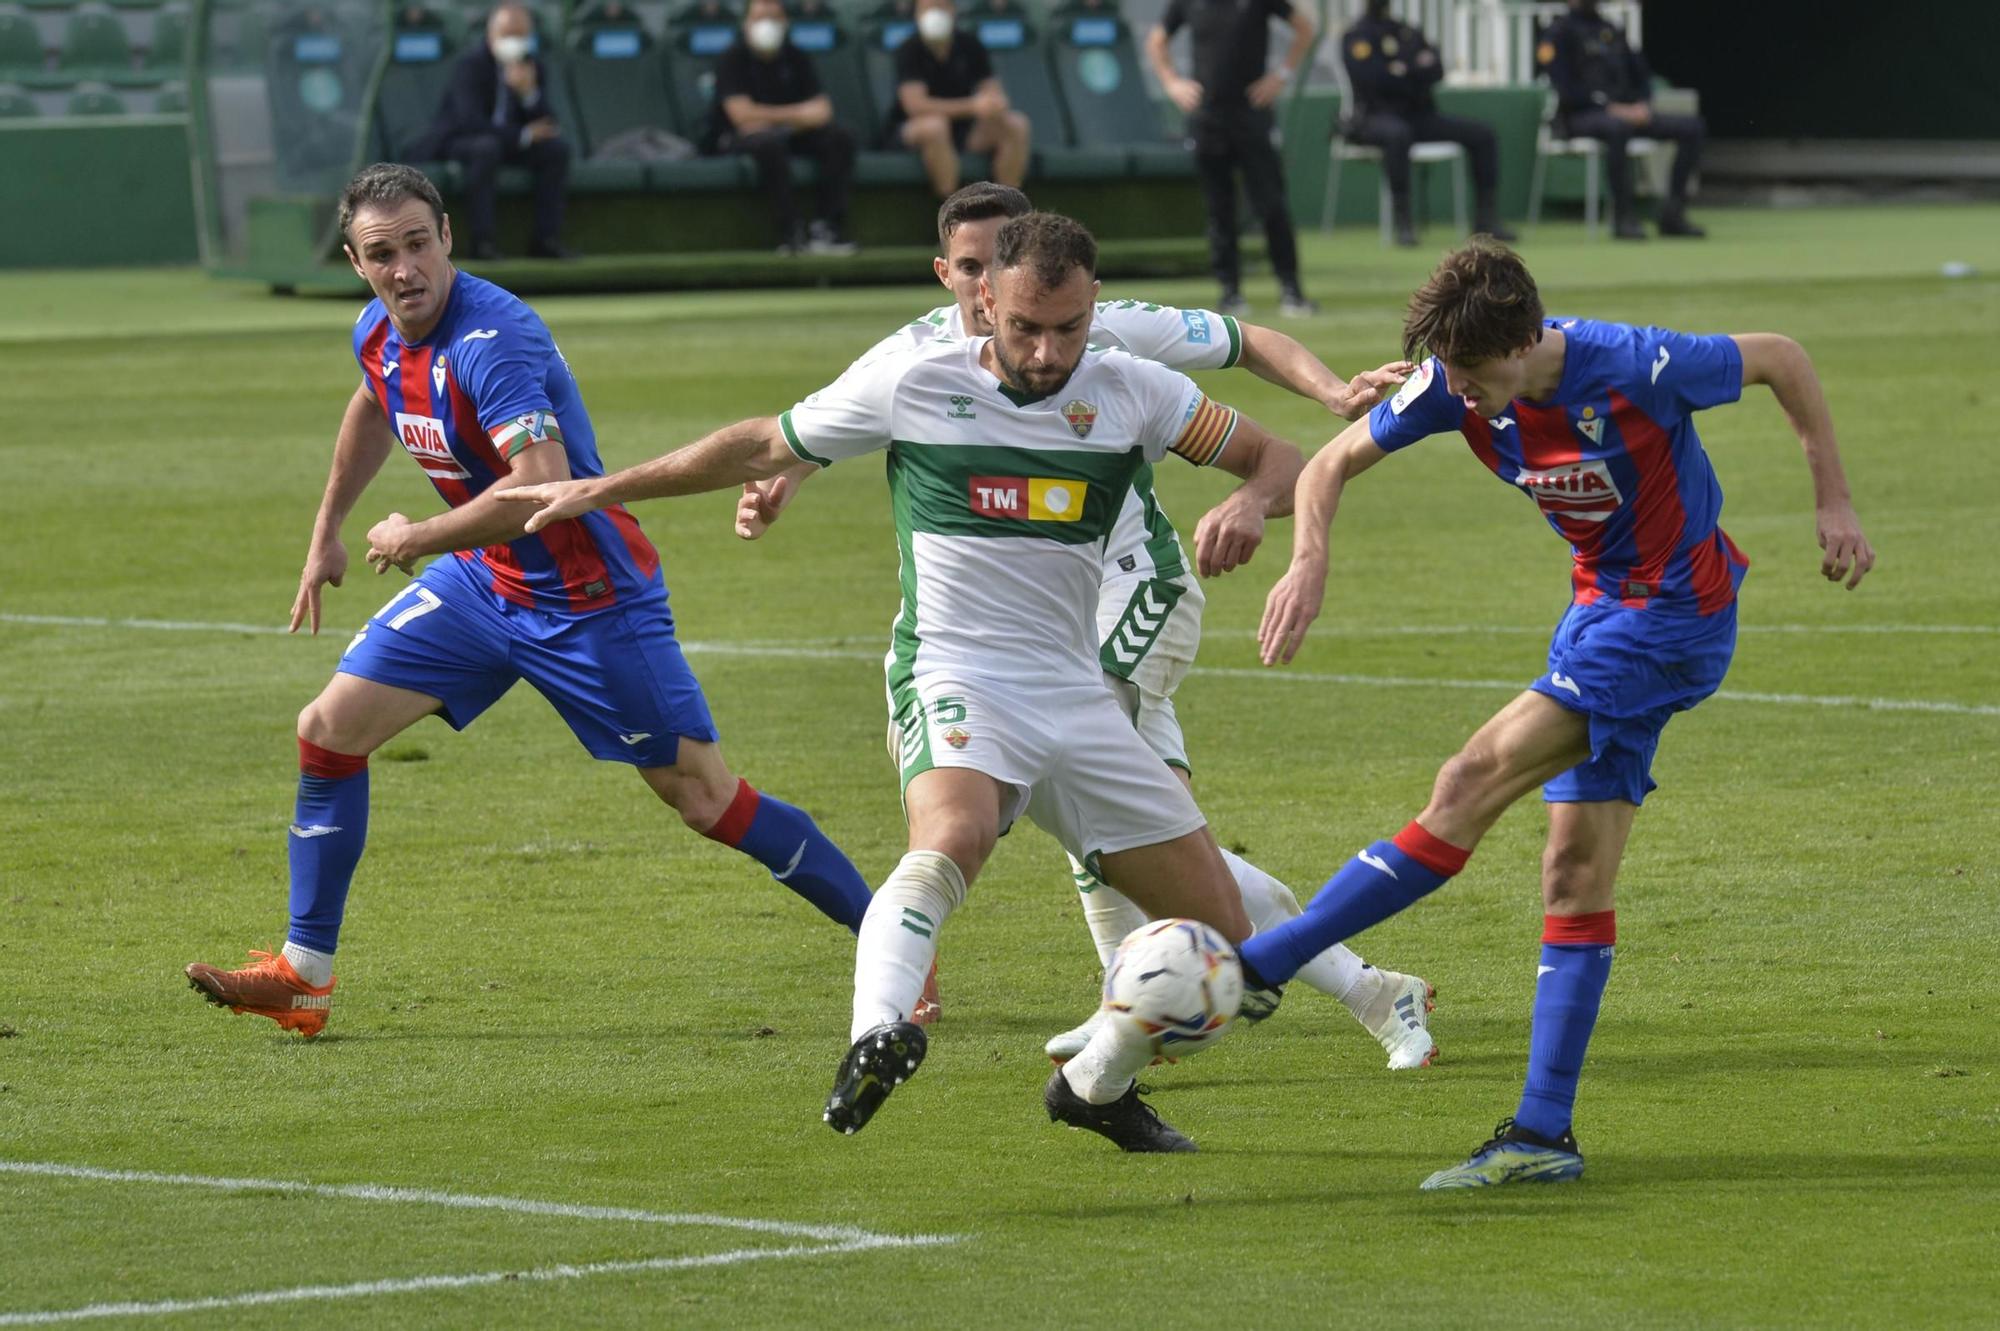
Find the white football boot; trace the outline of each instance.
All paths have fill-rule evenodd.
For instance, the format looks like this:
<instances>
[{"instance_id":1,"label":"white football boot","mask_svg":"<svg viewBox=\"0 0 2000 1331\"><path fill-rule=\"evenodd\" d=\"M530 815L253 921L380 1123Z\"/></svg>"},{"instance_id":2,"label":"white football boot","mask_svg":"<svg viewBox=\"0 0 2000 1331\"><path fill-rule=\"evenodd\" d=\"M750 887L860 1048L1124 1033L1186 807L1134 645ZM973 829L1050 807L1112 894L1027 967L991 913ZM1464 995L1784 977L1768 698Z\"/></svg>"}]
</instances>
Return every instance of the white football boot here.
<instances>
[{"instance_id":1,"label":"white football boot","mask_svg":"<svg viewBox=\"0 0 2000 1331\"><path fill-rule=\"evenodd\" d=\"M1389 1055L1389 1070L1407 1070L1429 1066L1439 1051L1427 1024L1428 1014L1434 1009L1435 989L1421 977L1376 969L1379 980L1375 994L1352 1011L1357 1020L1376 1037Z\"/></svg>"}]
</instances>

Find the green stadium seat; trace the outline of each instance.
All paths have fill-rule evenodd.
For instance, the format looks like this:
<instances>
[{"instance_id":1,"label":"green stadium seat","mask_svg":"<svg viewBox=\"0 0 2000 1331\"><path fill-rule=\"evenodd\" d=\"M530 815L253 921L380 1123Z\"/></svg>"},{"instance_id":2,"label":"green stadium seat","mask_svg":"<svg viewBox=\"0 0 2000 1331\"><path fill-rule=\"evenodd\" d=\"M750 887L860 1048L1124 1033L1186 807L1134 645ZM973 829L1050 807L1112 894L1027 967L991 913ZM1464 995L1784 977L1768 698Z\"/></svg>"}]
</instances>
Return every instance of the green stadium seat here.
<instances>
[{"instance_id":1,"label":"green stadium seat","mask_svg":"<svg viewBox=\"0 0 2000 1331\"><path fill-rule=\"evenodd\" d=\"M1158 112L1145 86L1131 29L1113 8L1085 7L1056 15L1051 53L1058 88L1071 119L1077 147L1124 149L1131 171L1144 176L1185 176L1193 173L1192 159L1183 146L1166 139Z\"/></svg>"},{"instance_id":2,"label":"green stadium seat","mask_svg":"<svg viewBox=\"0 0 2000 1331\"><path fill-rule=\"evenodd\" d=\"M64 11L71 10L77 7L78 0L14 0L20 8L32 10L59 10Z\"/></svg>"},{"instance_id":3,"label":"green stadium seat","mask_svg":"<svg viewBox=\"0 0 2000 1331\"><path fill-rule=\"evenodd\" d=\"M23 15L0 13L0 81L41 89L71 87L77 80L73 74L49 69L39 30L32 20Z\"/></svg>"},{"instance_id":4,"label":"green stadium seat","mask_svg":"<svg viewBox=\"0 0 2000 1331\"><path fill-rule=\"evenodd\" d=\"M185 114L190 110L185 86L171 85L162 89L156 94L152 110L154 114Z\"/></svg>"},{"instance_id":5,"label":"green stadium seat","mask_svg":"<svg viewBox=\"0 0 2000 1331\"><path fill-rule=\"evenodd\" d=\"M117 93L106 90L81 90L70 94L65 110L67 115L79 117L114 116L127 114L127 108L123 100Z\"/></svg>"},{"instance_id":6,"label":"green stadium seat","mask_svg":"<svg viewBox=\"0 0 2000 1331\"><path fill-rule=\"evenodd\" d=\"M833 104L835 120L853 134L860 145L876 143L883 129L874 102L860 44L838 18L816 0L808 0L790 23L790 40L809 57L825 92Z\"/></svg>"},{"instance_id":7,"label":"green stadium seat","mask_svg":"<svg viewBox=\"0 0 2000 1331\"><path fill-rule=\"evenodd\" d=\"M592 15L573 18L568 42L570 72L580 124L580 152L592 156L610 138L632 129L649 127L672 132L681 132L663 51L634 14L617 3L594 7Z\"/></svg>"},{"instance_id":8,"label":"green stadium seat","mask_svg":"<svg viewBox=\"0 0 2000 1331\"><path fill-rule=\"evenodd\" d=\"M677 162L652 162L643 164L647 181L652 189L666 193L728 190L748 188L754 184L754 166L745 155L729 154L722 156L700 157Z\"/></svg>"},{"instance_id":9,"label":"green stadium seat","mask_svg":"<svg viewBox=\"0 0 2000 1331\"><path fill-rule=\"evenodd\" d=\"M1033 125L1035 149L1044 150L1067 146L1074 142L1068 115L1055 86L1045 42L1021 7L1002 0L969 11L964 18L987 51L996 76L1000 79L1014 108L1026 115Z\"/></svg>"},{"instance_id":10,"label":"green stadium seat","mask_svg":"<svg viewBox=\"0 0 2000 1331\"><path fill-rule=\"evenodd\" d=\"M435 119L449 82L455 47L452 24L437 11L414 7L399 12L389 32L388 60L382 72L375 103L375 129L378 153L388 159L405 160Z\"/></svg>"},{"instance_id":11,"label":"green stadium seat","mask_svg":"<svg viewBox=\"0 0 2000 1331\"><path fill-rule=\"evenodd\" d=\"M190 59L190 32L187 12L180 9L167 9L157 13L151 31L143 68L163 79L184 78Z\"/></svg>"},{"instance_id":12,"label":"green stadium seat","mask_svg":"<svg viewBox=\"0 0 2000 1331\"><path fill-rule=\"evenodd\" d=\"M145 86L159 81L156 76L136 67L133 50L124 25L110 13L85 11L73 14L68 21L58 57L58 68L79 80L103 81L122 86Z\"/></svg>"},{"instance_id":13,"label":"green stadium seat","mask_svg":"<svg viewBox=\"0 0 2000 1331\"><path fill-rule=\"evenodd\" d=\"M263 62L279 182L286 188L309 189L337 185L355 154L364 119L363 101L369 78L372 52L363 51L324 11L308 10L293 17L269 37Z\"/></svg>"},{"instance_id":14,"label":"green stadium seat","mask_svg":"<svg viewBox=\"0 0 2000 1331\"><path fill-rule=\"evenodd\" d=\"M716 0L703 0L676 13L669 22L666 55L669 78L681 133L704 146L711 139L714 75L721 53L736 41L739 21L737 14Z\"/></svg>"},{"instance_id":15,"label":"green stadium seat","mask_svg":"<svg viewBox=\"0 0 2000 1331\"><path fill-rule=\"evenodd\" d=\"M876 119L884 133L892 118L896 99L895 52L915 31L914 21L906 14L892 9L885 14L881 11L871 17L863 31L864 65L877 114Z\"/></svg>"},{"instance_id":16,"label":"green stadium seat","mask_svg":"<svg viewBox=\"0 0 2000 1331\"><path fill-rule=\"evenodd\" d=\"M104 0L114 9L141 11L160 9L167 0Z\"/></svg>"},{"instance_id":17,"label":"green stadium seat","mask_svg":"<svg viewBox=\"0 0 2000 1331\"><path fill-rule=\"evenodd\" d=\"M33 99L21 92L13 89L0 89L0 119L17 119L37 116L38 111Z\"/></svg>"}]
</instances>

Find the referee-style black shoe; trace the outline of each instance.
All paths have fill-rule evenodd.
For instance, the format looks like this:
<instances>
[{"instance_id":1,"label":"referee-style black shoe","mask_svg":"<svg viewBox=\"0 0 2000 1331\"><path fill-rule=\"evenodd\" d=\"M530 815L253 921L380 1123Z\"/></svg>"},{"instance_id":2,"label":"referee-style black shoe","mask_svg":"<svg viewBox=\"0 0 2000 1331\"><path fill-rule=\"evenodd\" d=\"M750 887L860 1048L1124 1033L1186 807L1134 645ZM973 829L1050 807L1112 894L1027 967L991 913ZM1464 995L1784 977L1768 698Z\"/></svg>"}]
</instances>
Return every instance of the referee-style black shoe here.
<instances>
[{"instance_id":1,"label":"referee-style black shoe","mask_svg":"<svg viewBox=\"0 0 2000 1331\"><path fill-rule=\"evenodd\" d=\"M1197 1151L1196 1143L1162 1120L1153 1108L1141 1101L1136 1081L1118 1100L1100 1105L1090 1103L1074 1092L1059 1066L1051 1076L1044 1093L1044 1103L1051 1120L1102 1135L1127 1153L1180 1153Z\"/></svg>"},{"instance_id":2,"label":"referee-style black shoe","mask_svg":"<svg viewBox=\"0 0 2000 1331\"><path fill-rule=\"evenodd\" d=\"M924 1029L909 1022L894 1022L872 1028L853 1044L840 1065L822 1117L834 1129L850 1136L864 1126L893 1090L905 1082L920 1065L928 1049Z\"/></svg>"}]
</instances>

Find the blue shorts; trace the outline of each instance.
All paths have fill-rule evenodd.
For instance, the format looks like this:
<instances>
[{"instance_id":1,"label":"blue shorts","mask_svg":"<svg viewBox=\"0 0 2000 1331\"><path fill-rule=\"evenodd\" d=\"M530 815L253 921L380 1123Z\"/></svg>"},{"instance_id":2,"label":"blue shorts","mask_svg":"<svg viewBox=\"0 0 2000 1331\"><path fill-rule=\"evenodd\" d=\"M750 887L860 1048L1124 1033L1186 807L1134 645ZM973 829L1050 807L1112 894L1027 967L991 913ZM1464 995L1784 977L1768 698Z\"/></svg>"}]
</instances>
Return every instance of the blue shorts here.
<instances>
[{"instance_id":1,"label":"blue shorts","mask_svg":"<svg viewBox=\"0 0 2000 1331\"><path fill-rule=\"evenodd\" d=\"M495 594L475 565L450 555L437 559L369 621L344 652L336 671L438 698L446 723L461 731L522 678L551 702L593 757L644 767L674 764L681 737L712 742L718 737L702 692L678 645L664 589L584 615L562 615L519 606Z\"/></svg>"},{"instance_id":2,"label":"blue shorts","mask_svg":"<svg viewBox=\"0 0 2000 1331\"><path fill-rule=\"evenodd\" d=\"M1668 614L1626 607L1610 599L1587 605L1573 604L1555 629L1548 655L1549 670L1529 687L1589 719L1591 759L1555 777L1543 787L1547 802L1594 802L1620 799L1638 805L1655 786L1649 772L1661 731L1674 713L1691 708L1720 688L1733 654L1737 621L1735 604L1706 616Z\"/></svg>"}]
</instances>

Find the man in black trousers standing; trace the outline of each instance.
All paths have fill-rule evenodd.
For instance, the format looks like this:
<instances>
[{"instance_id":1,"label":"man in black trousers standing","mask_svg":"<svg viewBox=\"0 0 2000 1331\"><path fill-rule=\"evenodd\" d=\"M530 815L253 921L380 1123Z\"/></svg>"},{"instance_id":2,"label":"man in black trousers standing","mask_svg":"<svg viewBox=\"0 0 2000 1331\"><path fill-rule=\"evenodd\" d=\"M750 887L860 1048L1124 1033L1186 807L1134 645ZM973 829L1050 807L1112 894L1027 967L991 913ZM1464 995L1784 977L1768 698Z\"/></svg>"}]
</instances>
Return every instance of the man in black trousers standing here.
<instances>
[{"instance_id":1,"label":"man in black trousers standing","mask_svg":"<svg viewBox=\"0 0 2000 1331\"><path fill-rule=\"evenodd\" d=\"M518 2L496 6L487 23L485 41L458 58L439 115L421 144L410 147L411 157L449 159L461 165L467 236L474 259L499 258L496 236L497 175L502 165L525 165L533 174L534 220L529 252L534 257L560 258L568 255L560 240L571 153L559 127L549 95L545 66L533 52L534 24L527 8Z\"/></svg>"},{"instance_id":2,"label":"man in black trousers standing","mask_svg":"<svg viewBox=\"0 0 2000 1331\"><path fill-rule=\"evenodd\" d=\"M1216 310L1239 317L1250 309L1241 293L1235 174L1240 169L1250 204L1263 223L1269 256L1281 288L1280 313L1301 318L1318 312L1300 286L1296 236L1289 212L1282 162L1272 142L1274 105L1302 63L1315 31L1311 17L1288 0L1170 0L1158 26L1147 36L1146 51L1165 91L1186 115L1206 202L1211 266L1223 291ZM1183 25L1191 30L1194 78L1183 76L1172 65L1168 41ZM1270 20L1287 21L1294 36L1281 68L1268 70Z\"/></svg>"}]
</instances>

